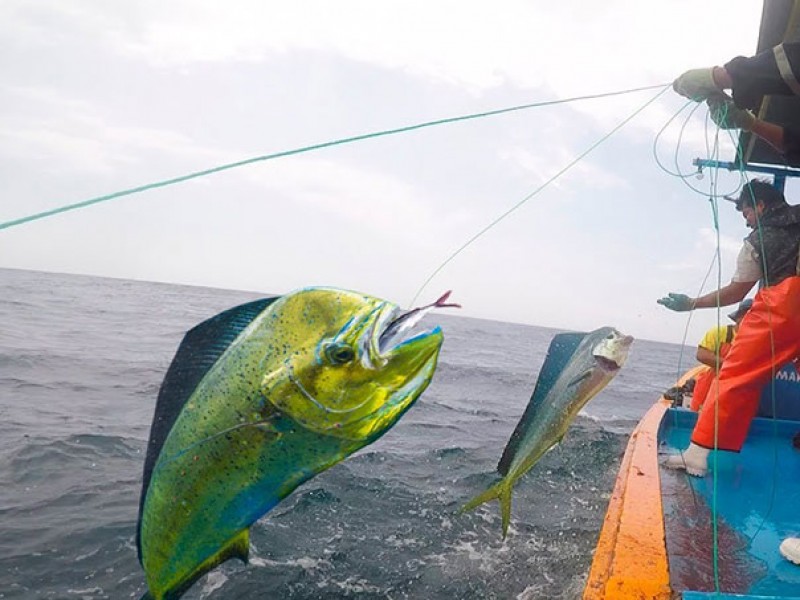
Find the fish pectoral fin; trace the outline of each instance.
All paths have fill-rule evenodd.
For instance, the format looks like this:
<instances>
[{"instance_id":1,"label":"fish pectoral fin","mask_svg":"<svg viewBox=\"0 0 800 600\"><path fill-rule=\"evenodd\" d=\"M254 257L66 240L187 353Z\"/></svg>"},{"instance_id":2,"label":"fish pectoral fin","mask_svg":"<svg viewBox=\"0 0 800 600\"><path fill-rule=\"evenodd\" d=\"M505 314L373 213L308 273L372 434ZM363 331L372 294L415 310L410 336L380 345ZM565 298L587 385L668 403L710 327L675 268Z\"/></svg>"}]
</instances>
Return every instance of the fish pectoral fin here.
<instances>
[{"instance_id":1,"label":"fish pectoral fin","mask_svg":"<svg viewBox=\"0 0 800 600\"><path fill-rule=\"evenodd\" d=\"M591 370L587 370L582 373L574 378L569 382L568 386L574 386L582 382L591 376Z\"/></svg>"},{"instance_id":2,"label":"fish pectoral fin","mask_svg":"<svg viewBox=\"0 0 800 600\"><path fill-rule=\"evenodd\" d=\"M282 434L272 423L268 422L257 422L252 425L263 433L271 435L279 438Z\"/></svg>"},{"instance_id":3,"label":"fish pectoral fin","mask_svg":"<svg viewBox=\"0 0 800 600\"><path fill-rule=\"evenodd\" d=\"M146 594L141 600L160 599L177 599L201 577L229 559L238 558L247 564L249 560L249 529L245 528L237 533L216 552L202 562L187 576L178 582L173 582L168 588L154 592L151 588L149 598Z\"/></svg>"},{"instance_id":4,"label":"fish pectoral fin","mask_svg":"<svg viewBox=\"0 0 800 600\"><path fill-rule=\"evenodd\" d=\"M245 528L238 535L234 537L230 545L225 548L229 553L224 560L231 558L237 558L246 564L249 562L249 529Z\"/></svg>"},{"instance_id":5,"label":"fish pectoral fin","mask_svg":"<svg viewBox=\"0 0 800 600\"><path fill-rule=\"evenodd\" d=\"M249 529L245 528L238 533L220 548L220 550L201 564L199 571L203 574L209 571L215 567L232 558L238 558L246 564L249 562Z\"/></svg>"},{"instance_id":6,"label":"fish pectoral fin","mask_svg":"<svg viewBox=\"0 0 800 600\"><path fill-rule=\"evenodd\" d=\"M280 438L286 433L292 430L292 427L284 417L283 413L276 409L273 409L273 412L252 423L251 425L267 436L272 436L276 439Z\"/></svg>"}]
</instances>

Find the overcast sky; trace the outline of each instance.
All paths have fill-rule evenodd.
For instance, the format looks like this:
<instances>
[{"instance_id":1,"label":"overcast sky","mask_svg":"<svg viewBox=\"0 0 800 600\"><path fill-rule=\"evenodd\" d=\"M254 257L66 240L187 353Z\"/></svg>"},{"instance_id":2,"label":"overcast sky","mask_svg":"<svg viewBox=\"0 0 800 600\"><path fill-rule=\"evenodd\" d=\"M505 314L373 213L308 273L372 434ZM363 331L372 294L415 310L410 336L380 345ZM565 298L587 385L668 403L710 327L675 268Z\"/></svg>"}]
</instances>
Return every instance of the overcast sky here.
<instances>
[{"instance_id":1,"label":"overcast sky","mask_svg":"<svg viewBox=\"0 0 800 600\"><path fill-rule=\"evenodd\" d=\"M0 221L239 160L374 131L511 106L667 83L688 68L712 65L755 52L761 1L561 1L375 0L352 1L192 0L4 0L0 5ZM659 92L653 91L544 107L381 138L252 165L0 231L0 266L202 285L276 293L313 285L343 286L407 305L428 275L469 238L543 184ZM717 246L708 195L711 177L686 180L704 195L659 167L654 154L671 170L692 171L691 159L709 156L709 129L703 107L687 122L682 115L656 137L685 101L670 90L566 173L459 255L424 289L419 302L430 302L450 288L464 315L579 330L611 325L640 338L680 342L688 317L659 307L655 300L670 290L697 295ZM743 218L725 201L720 208L722 272L713 269L706 291L729 280L745 228ZM713 309L695 314L687 338L692 346L717 318ZM722 192L735 190L737 179L727 174L719 179ZM722 159L732 159L732 145L723 138Z\"/></svg>"}]
</instances>

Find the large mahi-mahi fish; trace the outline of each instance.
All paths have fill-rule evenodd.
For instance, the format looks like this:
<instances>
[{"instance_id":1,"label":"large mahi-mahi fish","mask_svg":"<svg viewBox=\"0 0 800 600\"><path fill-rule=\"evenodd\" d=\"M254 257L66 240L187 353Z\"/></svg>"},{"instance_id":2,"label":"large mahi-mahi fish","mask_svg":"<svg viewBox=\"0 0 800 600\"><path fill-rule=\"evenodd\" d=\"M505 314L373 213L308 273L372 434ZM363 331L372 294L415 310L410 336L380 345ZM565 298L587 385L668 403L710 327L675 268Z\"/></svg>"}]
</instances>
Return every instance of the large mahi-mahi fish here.
<instances>
[{"instance_id":1,"label":"large mahi-mahi fish","mask_svg":"<svg viewBox=\"0 0 800 600\"><path fill-rule=\"evenodd\" d=\"M396 305L374 297L337 289L309 288L282 297L259 300L225 311L193 328L185 336L160 389L145 464L136 544L149 589L144 598L171 600L179 597L201 576L232 556L247 561L250 526L302 483L380 437L391 428L427 387L434 372L443 337L440 329L414 334L408 332L429 308L444 307L448 293L430 306L401 313Z\"/></svg>"},{"instance_id":2,"label":"large mahi-mahi fish","mask_svg":"<svg viewBox=\"0 0 800 600\"><path fill-rule=\"evenodd\" d=\"M503 479L467 503L461 510L466 511L498 497L501 506L503 538L505 537L510 523L512 490L515 482L531 468L546 452L559 443L581 408L610 382L625 362L633 338L622 334L610 327L604 327L589 333L565 333L556 335L551 342L529 403L507 444L497 468Z\"/></svg>"}]
</instances>

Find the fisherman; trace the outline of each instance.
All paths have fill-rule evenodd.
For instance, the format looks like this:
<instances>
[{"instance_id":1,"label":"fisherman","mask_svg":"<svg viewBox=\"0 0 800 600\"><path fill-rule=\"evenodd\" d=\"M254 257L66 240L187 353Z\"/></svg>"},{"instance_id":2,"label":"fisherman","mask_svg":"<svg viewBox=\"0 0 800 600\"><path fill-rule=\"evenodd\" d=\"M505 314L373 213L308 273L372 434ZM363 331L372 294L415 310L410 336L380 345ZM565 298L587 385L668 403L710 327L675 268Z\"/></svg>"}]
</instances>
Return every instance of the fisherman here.
<instances>
[{"instance_id":1,"label":"fisherman","mask_svg":"<svg viewBox=\"0 0 800 600\"><path fill-rule=\"evenodd\" d=\"M742 320L754 302L749 298L742 301L734 312L727 315L734 323L733 325L715 326L708 330L698 345L696 359L707 367L696 376L690 407L692 411L698 411L702 408L711 385L717 373L729 351Z\"/></svg>"},{"instance_id":2,"label":"fisherman","mask_svg":"<svg viewBox=\"0 0 800 600\"><path fill-rule=\"evenodd\" d=\"M763 95L800 95L800 43L784 43L751 57L736 57L724 65L690 70L684 73L673 82L673 89L681 95L696 101L707 101L715 122L725 129L740 128L751 132L765 140L783 154L790 166L800 166L800 131L758 119L748 111L757 109ZM732 90L733 100L723 93L727 88Z\"/></svg>"},{"instance_id":3,"label":"fisherman","mask_svg":"<svg viewBox=\"0 0 800 600\"><path fill-rule=\"evenodd\" d=\"M718 290L697 298L691 298L683 294L673 293L657 301L671 310L683 311L729 305L741 301L759 280L761 285L750 310L744 317L717 379L712 383L705 409L700 413L687 450L671 457L664 463L668 468L683 469L693 476L704 476L707 472L708 455L712 448L738 452L743 445L749 426L757 411L761 389L774 375L775 366L789 362L800 354L800 278L797 274L798 253L800 249L800 206L787 205L782 193L767 182L755 179L747 183L736 201L736 208L741 211L748 225L755 230L745 239L737 260L737 267L731 282ZM715 441L715 424L718 428Z\"/></svg>"},{"instance_id":4,"label":"fisherman","mask_svg":"<svg viewBox=\"0 0 800 600\"><path fill-rule=\"evenodd\" d=\"M745 109L755 109L763 94L800 96L800 43L784 43L750 57L736 57L721 67L717 66L691 70L684 73L674 81L673 88L677 93L696 101L707 101L715 122L726 129L732 126L748 130L765 140L783 154L790 166L800 165L800 132L792 128L763 121L754 117ZM788 537L780 544L780 553L793 563L800 565L800 537ZM733 102L722 92L731 88L733 96ZM707 460L707 454L701 460L704 464ZM791 329L786 323L780 327ZM789 290L785 290L788 302ZM720 123L720 116L724 116L724 120Z\"/></svg>"}]
</instances>

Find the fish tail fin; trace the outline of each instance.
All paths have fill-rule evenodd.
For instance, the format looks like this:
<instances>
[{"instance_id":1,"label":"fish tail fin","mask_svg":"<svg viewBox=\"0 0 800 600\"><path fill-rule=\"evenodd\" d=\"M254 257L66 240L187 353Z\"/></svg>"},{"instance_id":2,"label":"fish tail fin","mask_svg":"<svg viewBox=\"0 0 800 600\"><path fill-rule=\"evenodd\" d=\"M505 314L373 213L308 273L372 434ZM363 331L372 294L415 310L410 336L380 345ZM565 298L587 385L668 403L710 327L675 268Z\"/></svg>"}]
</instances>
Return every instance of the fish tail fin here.
<instances>
[{"instance_id":1,"label":"fish tail fin","mask_svg":"<svg viewBox=\"0 0 800 600\"><path fill-rule=\"evenodd\" d=\"M460 512L463 513L473 509L482 504L490 501L494 499L498 499L501 507L502 527L502 534L504 539L506 537L510 522L511 512L512 484L511 480L505 478L472 499L461 508Z\"/></svg>"},{"instance_id":2,"label":"fish tail fin","mask_svg":"<svg viewBox=\"0 0 800 600\"><path fill-rule=\"evenodd\" d=\"M459 512L462 513L469 511L484 503L500 497L500 489L503 482L501 481L476 496L469 501L461 508Z\"/></svg>"},{"instance_id":3,"label":"fish tail fin","mask_svg":"<svg viewBox=\"0 0 800 600\"><path fill-rule=\"evenodd\" d=\"M502 536L505 540L509 528L511 516L511 500L512 496L511 494L512 490L511 485L500 485L499 501L501 509L502 529ZM505 479L504 481L500 483L505 483Z\"/></svg>"}]
</instances>

